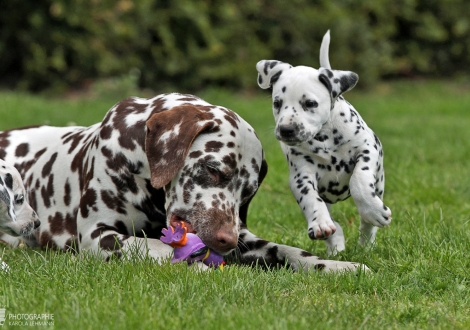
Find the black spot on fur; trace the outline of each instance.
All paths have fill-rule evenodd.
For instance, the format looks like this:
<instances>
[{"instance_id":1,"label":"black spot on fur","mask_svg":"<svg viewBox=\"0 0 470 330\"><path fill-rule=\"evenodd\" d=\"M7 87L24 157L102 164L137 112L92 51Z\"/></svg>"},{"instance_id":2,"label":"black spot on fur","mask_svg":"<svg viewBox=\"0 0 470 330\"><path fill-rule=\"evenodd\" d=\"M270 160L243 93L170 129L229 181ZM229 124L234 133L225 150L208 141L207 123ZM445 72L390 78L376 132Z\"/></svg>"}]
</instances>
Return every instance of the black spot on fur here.
<instances>
[{"instance_id":1,"label":"black spot on fur","mask_svg":"<svg viewBox=\"0 0 470 330\"><path fill-rule=\"evenodd\" d=\"M13 186L13 179L11 174L10 173L6 173L4 181L5 181L5 185L10 189L13 189L12 184Z\"/></svg>"},{"instance_id":2,"label":"black spot on fur","mask_svg":"<svg viewBox=\"0 0 470 330\"><path fill-rule=\"evenodd\" d=\"M272 85L277 82L279 78L282 73L282 70L279 71L271 77L270 84Z\"/></svg>"}]
</instances>

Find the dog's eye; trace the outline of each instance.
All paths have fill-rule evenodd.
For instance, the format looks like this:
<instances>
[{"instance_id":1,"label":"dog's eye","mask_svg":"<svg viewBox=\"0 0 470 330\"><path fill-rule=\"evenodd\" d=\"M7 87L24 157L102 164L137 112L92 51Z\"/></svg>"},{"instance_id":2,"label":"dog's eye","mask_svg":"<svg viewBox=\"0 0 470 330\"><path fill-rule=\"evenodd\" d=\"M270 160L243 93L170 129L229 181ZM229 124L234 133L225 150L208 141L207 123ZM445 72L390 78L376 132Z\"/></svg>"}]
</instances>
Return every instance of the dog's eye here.
<instances>
[{"instance_id":1,"label":"dog's eye","mask_svg":"<svg viewBox=\"0 0 470 330\"><path fill-rule=\"evenodd\" d=\"M24 200L24 195L18 195L16 196L15 197L15 203L17 204L21 204L19 205L23 204Z\"/></svg>"},{"instance_id":2,"label":"dog's eye","mask_svg":"<svg viewBox=\"0 0 470 330\"><path fill-rule=\"evenodd\" d=\"M217 168L210 166L206 165L206 169L207 171L214 181L219 182L220 178L220 172Z\"/></svg>"},{"instance_id":3,"label":"dog's eye","mask_svg":"<svg viewBox=\"0 0 470 330\"><path fill-rule=\"evenodd\" d=\"M280 108L281 104L282 103L278 100L274 100L273 103L273 107L277 109Z\"/></svg>"},{"instance_id":4,"label":"dog's eye","mask_svg":"<svg viewBox=\"0 0 470 330\"><path fill-rule=\"evenodd\" d=\"M316 101L308 100L305 103L305 107L310 108L314 108L318 106L318 103Z\"/></svg>"}]
</instances>

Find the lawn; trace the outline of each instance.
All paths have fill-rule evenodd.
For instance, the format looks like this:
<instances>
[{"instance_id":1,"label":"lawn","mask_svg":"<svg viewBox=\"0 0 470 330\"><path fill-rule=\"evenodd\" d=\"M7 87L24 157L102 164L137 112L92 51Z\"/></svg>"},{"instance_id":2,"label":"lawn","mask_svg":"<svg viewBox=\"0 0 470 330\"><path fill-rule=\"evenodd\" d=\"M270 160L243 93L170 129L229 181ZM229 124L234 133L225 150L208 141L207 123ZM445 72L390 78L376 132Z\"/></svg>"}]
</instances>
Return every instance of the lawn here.
<instances>
[{"instance_id":1,"label":"lawn","mask_svg":"<svg viewBox=\"0 0 470 330\"><path fill-rule=\"evenodd\" d=\"M0 308L4 307L7 314L52 314L53 324L36 328L80 329L333 329L470 329L470 181L470 85L439 81L407 81L380 85L369 91L354 90L345 95L379 137L384 145L386 179L385 202L392 209L393 219L391 227L379 230L375 246L370 250L357 246L359 218L351 198L333 208L334 218L342 224L347 240L346 249L333 259L363 262L373 270L368 274L294 273L285 269L270 271L232 265L223 271L196 273L182 264L160 266L146 259L133 262L113 260L105 263L90 257L85 258L49 251L0 247L0 255L11 267L11 273L0 273ZM269 93L249 94L232 94L223 90L206 90L198 95L212 103L226 106L236 111L256 129L265 149L270 172L250 207L248 222L251 231L266 239L300 247L326 258L326 249L323 242L311 241L307 235L305 220L289 190L287 167L279 146L274 137ZM36 124L66 125L70 123L87 125L100 121L106 112L118 99L109 97L53 99L10 92L0 92L0 129ZM18 328L7 324L11 319L5 322L5 328Z\"/></svg>"}]
</instances>

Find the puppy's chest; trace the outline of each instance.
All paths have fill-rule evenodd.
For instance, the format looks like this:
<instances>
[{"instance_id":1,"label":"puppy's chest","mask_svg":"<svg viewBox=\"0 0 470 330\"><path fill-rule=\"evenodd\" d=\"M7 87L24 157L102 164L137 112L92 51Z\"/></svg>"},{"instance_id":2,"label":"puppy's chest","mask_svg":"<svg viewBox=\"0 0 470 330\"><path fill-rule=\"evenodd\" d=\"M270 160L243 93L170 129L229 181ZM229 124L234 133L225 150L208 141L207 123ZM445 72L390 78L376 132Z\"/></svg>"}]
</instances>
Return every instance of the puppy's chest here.
<instances>
[{"instance_id":1,"label":"puppy's chest","mask_svg":"<svg viewBox=\"0 0 470 330\"><path fill-rule=\"evenodd\" d=\"M334 203L346 199L350 196L349 186L349 182L356 163L356 149L346 145L333 150L324 148L318 149L308 152L302 152L293 148L289 149L290 159L290 167L292 171L299 173L300 176L304 177L307 175L314 178L316 184L316 188L321 198L328 203Z\"/></svg>"}]
</instances>

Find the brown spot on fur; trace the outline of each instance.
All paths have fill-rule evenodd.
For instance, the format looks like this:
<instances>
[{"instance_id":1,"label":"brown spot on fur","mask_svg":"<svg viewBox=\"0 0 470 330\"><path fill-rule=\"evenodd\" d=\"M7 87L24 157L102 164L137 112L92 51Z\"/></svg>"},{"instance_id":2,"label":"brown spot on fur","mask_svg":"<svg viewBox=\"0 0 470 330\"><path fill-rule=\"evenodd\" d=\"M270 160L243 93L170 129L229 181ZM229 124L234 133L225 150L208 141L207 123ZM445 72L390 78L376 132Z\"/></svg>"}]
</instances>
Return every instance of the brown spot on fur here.
<instances>
[{"instance_id":1,"label":"brown spot on fur","mask_svg":"<svg viewBox=\"0 0 470 330\"><path fill-rule=\"evenodd\" d=\"M44 178L50 174L52 170L52 167L57 158L58 154L56 151L51 157L45 164L42 170L42 177Z\"/></svg>"},{"instance_id":2,"label":"brown spot on fur","mask_svg":"<svg viewBox=\"0 0 470 330\"><path fill-rule=\"evenodd\" d=\"M83 195L80 201L80 213L83 218L88 218L90 209L96 209L96 207L97 195L95 190L91 188L88 188Z\"/></svg>"},{"instance_id":3,"label":"brown spot on fur","mask_svg":"<svg viewBox=\"0 0 470 330\"><path fill-rule=\"evenodd\" d=\"M235 120L234 120L232 116L226 115L224 117L234 128L238 129L238 125Z\"/></svg>"},{"instance_id":4,"label":"brown spot on fur","mask_svg":"<svg viewBox=\"0 0 470 330\"><path fill-rule=\"evenodd\" d=\"M100 138L104 140L106 140L110 139L112 135L113 129L110 125L105 125L101 127L100 132Z\"/></svg>"},{"instance_id":5,"label":"brown spot on fur","mask_svg":"<svg viewBox=\"0 0 470 330\"><path fill-rule=\"evenodd\" d=\"M101 190L101 198L104 203L108 208L117 212L121 214L126 215L127 213L126 207L124 203L126 200L123 195L120 194L116 195L113 190Z\"/></svg>"},{"instance_id":6,"label":"brown spot on fur","mask_svg":"<svg viewBox=\"0 0 470 330\"><path fill-rule=\"evenodd\" d=\"M205 145L205 152L219 152L220 150L224 145L224 143L217 141L208 141Z\"/></svg>"},{"instance_id":7,"label":"brown spot on fur","mask_svg":"<svg viewBox=\"0 0 470 330\"><path fill-rule=\"evenodd\" d=\"M117 220L114 225L119 233L126 235L130 234L129 233L126 225L123 221Z\"/></svg>"},{"instance_id":8,"label":"brown spot on fur","mask_svg":"<svg viewBox=\"0 0 470 330\"><path fill-rule=\"evenodd\" d=\"M65 242L64 251L68 252L75 253L79 252L79 246L77 243L76 238L77 237L73 236L70 238Z\"/></svg>"},{"instance_id":9,"label":"brown spot on fur","mask_svg":"<svg viewBox=\"0 0 470 330\"><path fill-rule=\"evenodd\" d=\"M76 148L79 145L81 141L85 136L82 129L78 131L73 133L69 135L65 138L63 139L63 143L64 145L70 142L71 142L70 145L68 152L68 154L71 154Z\"/></svg>"},{"instance_id":10,"label":"brown spot on fur","mask_svg":"<svg viewBox=\"0 0 470 330\"><path fill-rule=\"evenodd\" d=\"M41 195L43 199L45 207L48 208L52 207L51 206L51 201L53 200L54 190L53 185L54 175L52 174L50 175L49 176L47 186L42 186L41 189Z\"/></svg>"},{"instance_id":11,"label":"brown spot on fur","mask_svg":"<svg viewBox=\"0 0 470 330\"><path fill-rule=\"evenodd\" d=\"M111 251L120 250L123 244L123 243L119 238L117 234L111 234L101 238L99 243L100 247L104 250Z\"/></svg>"},{"instance_id":12,"label":"brown spot on fur","mask_svg":"<svg viewBox=\"0 0 470 330\"><path fill-rule=\"evenodd\" d=\"M48 218L49 226L51 233L55 236L60 235L64 232L65 228L65 220L62 213L58 212L56 212L53 216L49 216Z\"/></svg>"},{"instance_id":13,"label":"brown spot on fur","mask_svg":"<svg viewBox=\"0 0 470 330\"><path fill-rule=\"evenodd\" d=\"M5 150L9 145L10 144L9 139L8 140L10 134L9 131L5 131L0 133L0 158L3 159L4 159L6 155L6 151Z\"/></svg>"},{"instance_id":14,"label":"brown spot on fur","mask_svg":"<svg viewBox=\"0 0 470 330\"><path fill-rule=\"evenodd\" d=\"M71 202L71 188L68 179L67 179L65 184L64 187L64 204L67 206L69 206Z\"/></svg>"},{"instance_id":15,"label":"brown spot on fur","mask_svg":"<svg viewBox=\"0 0 470 330\"><path fill-rule=\"evenodd\" d=\"M37 163L39 159L47 150L47 148L43 148L37 152L36 153L32 159L26 162L20 163L15 163L14 166L18 171L23 178L25 177L25 173L29 171L32 166Z\"/></svg>"},{"instance_id":16,"label":"brown spot on fur","mask_svg":"<svg viewBox=\"0 0 470 330\"><path fill-rule=\"evenodd\" d=\"M22 143L18 145L15 151L15 156L18 157L23 157L27 155L29 151L29 144L27 143Z\"/></svg>"},{"instance_id":17,"label":"brown spot on fur","mask_svg":"<svg viewBox=\"0 0 470 330\"><path fill-rule=\"evenodd\" d=\"M230 153L229 155L225 155L222 159L222 162L229 167L229 168L234 169L237 167L237 162L235 153Z\"/></svg>"},{"instance_id":18,"label":"brown spot on fur","mask_svg":"<svg viewBox=\"0 0 470 330\"><path fill-rule=\"evenodd\" d=\"M198 158L203 154L202 151L198 150L196 151L194 151L189 154L189 157L192 158Z\"/></svg>"},{"instance_id":19,"label":"brown spot on fur","mask_svg":"<svg viewBox=\"0 0 470 330\"><path fill-rule=\"evenodd\" d=\"M42 232L39 238L39 245L43 248L48 248L57 250L61 250L60 249L55 243L53 240L53 236L47 231L43 231L45 232Z\"/></svg>"},{"instance_id":20,"label":"brown spot on fur","mask_svg":"<svg viewBox=\"0 0 470 330\"><path fill-rule=\"evenodd\" d=\"M67 213L65 219L65 223L64 227L67 233L74 236L77 236L77 226L76 219L78 211L78 207L73 210L73 213Z\"/></svg>"}]
</instances>

